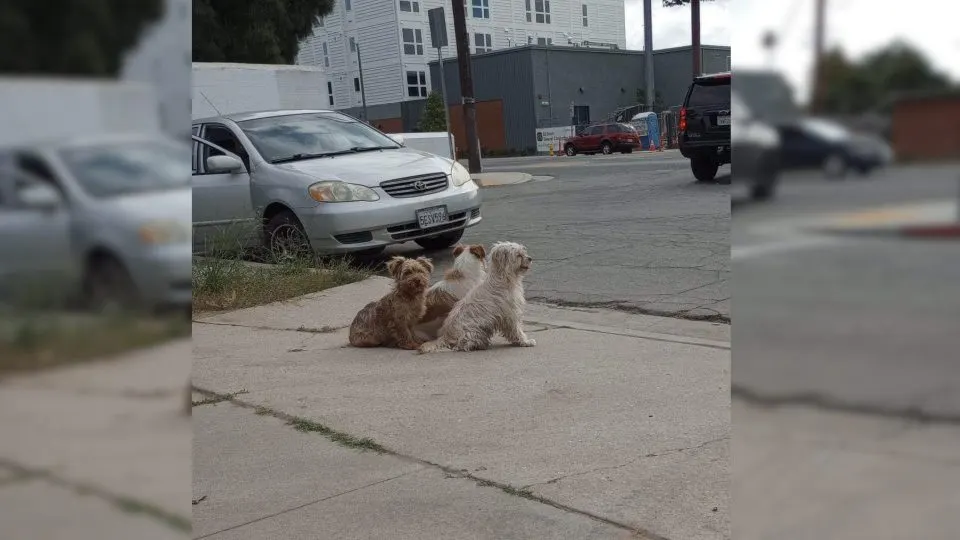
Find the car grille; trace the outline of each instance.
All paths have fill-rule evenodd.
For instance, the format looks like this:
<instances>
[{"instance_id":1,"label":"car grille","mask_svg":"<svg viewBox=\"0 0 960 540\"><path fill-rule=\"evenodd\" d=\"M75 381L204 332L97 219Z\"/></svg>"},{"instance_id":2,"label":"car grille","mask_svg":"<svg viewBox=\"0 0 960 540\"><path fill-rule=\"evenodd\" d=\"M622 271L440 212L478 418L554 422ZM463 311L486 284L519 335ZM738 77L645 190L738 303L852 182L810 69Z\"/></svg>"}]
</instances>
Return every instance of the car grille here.
<instances>
[{"instance_id":1,"label":"car grille","mask_svg":"<svg viewBox=\"0 0 960 540\"><path fill-rule=\"evenodd\" d=\"M480 209L478 208L471 210L471 219L475 219L479 217L480 217Z\"/></svg>"},{"instance_id":2,"label":"car grille","mask_svg":"<svg viewBox=\"0 0 960 540\"><path fill-rule=\"evenodd\" d=\"M413 197L440 192L444 190L448 187L448 179L446 175L442 173L436 173L392 180L381 183L380 187L389 195L396 198L402 198Z\"/></svg>"},{"instance_id":3,"label":"car grille","mask_svg":"<svg viewBox=\"0 0 960 540\"><path fill-rule=\"evenodd\" d=\"M342 244L354 244L372 241L373 237L371 231L360 231L362 232L357 232L338 235L335 235L335 239Z\"/></svg>"},{"instance_id":4,"label":"car grille","mask_svg":"<svg viewBox=\"0 0 960 540\"><path fill-rule=\"evenodd\" d=\"M461 212L454 214L449 214L449 222L425 229L420 229L417 222L412 222L400 225L389 227L387 230L391 235L394 240L402 241L417 237L433 235L460 228L464 225L467 219L467 212Z\"/></svg>"}]
</instances>

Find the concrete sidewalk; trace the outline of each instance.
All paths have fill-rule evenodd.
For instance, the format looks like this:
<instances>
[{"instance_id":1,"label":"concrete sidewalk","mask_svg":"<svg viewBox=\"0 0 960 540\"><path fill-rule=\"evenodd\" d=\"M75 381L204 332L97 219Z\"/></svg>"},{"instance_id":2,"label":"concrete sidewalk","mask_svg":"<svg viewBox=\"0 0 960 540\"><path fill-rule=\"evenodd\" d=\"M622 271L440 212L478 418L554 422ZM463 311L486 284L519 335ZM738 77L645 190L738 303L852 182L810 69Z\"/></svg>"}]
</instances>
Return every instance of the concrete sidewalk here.
<instances>
[{"instance_id":1,"label":"concrete sidewalk","mask_svg":"<svg viewBox=\"0 0 960 540\"><path fill-rule=\"evenodd\" d=\"M190 373L190 343L186 339L108 360L49 370L39 374L14 376L0 382L0 425L4 426L0 442L0 525L4 538L31 538L85 540L115 538L171 540L189 537L191 509L188 488L191 476L191 420L183 414L185 385Z\"/></svg>"},{"instance_id":2,"label":"concrete sidewalk","mask_svg":"<svg viewBox=\"0 0 960 540\"><path fill-rule=\"evenodd\" d=\"M736 457L731 494L735 503L738 540L797 540L813 538L891 540L915 538L934 540L954 540L960 527L960 500L957 488L960 483L960 462L957 449L960 445L960 426L944 423L925 423L890 416L854 414L799 406L772 408L736 399L733 409L738 434L733 444Z\"/></svg>"},{"instance_id":3,"label":"concrete sidewalk","mask_svg":"<svg viewBox=\"0 0 960 540\"><path fill-rule=\"evenodd\" d=\"M205 497L194 509L194 537L237 538L479 538L631 538L704 539L729 538L729 326L583 309L571 310L532 305L527 314L527 331L534 333L539 346L529 349L502 346L486 352L425 355L391 349L361 350L346 347L346 328L357 310L389 289L389 279L375 278L283 303L202 318L194 324L194 385L217 396L195 409L195 498Z\"/></svg>"}]
</instances>

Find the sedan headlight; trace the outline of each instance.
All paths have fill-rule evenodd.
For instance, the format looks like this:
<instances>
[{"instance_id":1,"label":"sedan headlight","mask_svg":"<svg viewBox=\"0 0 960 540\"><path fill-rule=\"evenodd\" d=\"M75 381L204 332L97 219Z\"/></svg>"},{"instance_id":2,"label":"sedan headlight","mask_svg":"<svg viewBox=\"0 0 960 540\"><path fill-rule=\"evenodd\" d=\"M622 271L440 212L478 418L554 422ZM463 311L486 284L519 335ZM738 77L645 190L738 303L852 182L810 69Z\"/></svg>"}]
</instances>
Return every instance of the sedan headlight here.
<instances>
[{"instance_id":1,"label":"sedan headlight","mask_svg":"<svg viewBox=\"0 0 960 540\"><path fill-rule=\"evenodd\" d=\"M173 221L157 221L144 224L138 230L138 235L141 242L148 245L163 245L179 243L186 243L190 242L192 235L192 231L190 227L184 223Z\"/></svg>"},{"instance_id":2,"label":"sedan headlight","mask_svg":"<svg viewBox=\"0 0 960 540\"><path fill-rule=\"evenodd\" d=\"M319 202L328 203L366 201L378 201L379 197L376 192L369 188L364 186L336 181L323 181L310 185L308 191L311 198Z\"/></svg>"},{"instance_id":3,"label":"sedan headlight","mask_svg":"<svg viewBox=\"0 0 960 540\"><path fill-rule=\"evenodd\" d=\"M458 162L455 161L450 174L451 182L454 186L459 187L473 180L468 170Z\"/></svg>"}]
</instances>

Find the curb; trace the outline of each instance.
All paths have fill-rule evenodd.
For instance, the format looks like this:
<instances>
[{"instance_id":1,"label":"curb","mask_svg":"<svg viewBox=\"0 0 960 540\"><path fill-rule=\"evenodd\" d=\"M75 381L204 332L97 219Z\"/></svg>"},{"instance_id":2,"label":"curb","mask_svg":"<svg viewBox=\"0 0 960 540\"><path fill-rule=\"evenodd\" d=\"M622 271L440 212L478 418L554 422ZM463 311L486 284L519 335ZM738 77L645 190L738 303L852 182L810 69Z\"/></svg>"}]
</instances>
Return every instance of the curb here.
<instances>
[{"instance_id":1,"label":"curb","mask_svg":"<svg viewBox=\"0 0 960 540\"><path fill-rule=\"evenodd\" d=\"M521 184L531 181L533 178L532 174L517 172L492 172L490 173L479 173L472 176L473 180L482 188L497 187Z\"/></svg>"}]
</instances>

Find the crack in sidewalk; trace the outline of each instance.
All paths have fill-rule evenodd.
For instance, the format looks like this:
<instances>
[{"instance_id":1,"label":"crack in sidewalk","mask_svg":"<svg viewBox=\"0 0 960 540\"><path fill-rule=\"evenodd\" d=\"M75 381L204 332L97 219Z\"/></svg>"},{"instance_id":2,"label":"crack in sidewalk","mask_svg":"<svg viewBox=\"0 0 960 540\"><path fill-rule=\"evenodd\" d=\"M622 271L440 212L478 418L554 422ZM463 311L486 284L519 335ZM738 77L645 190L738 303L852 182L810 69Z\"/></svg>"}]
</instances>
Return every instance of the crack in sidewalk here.
<instances>
[{"instance_id":1,"label":"crack in sidewalk","mask_svg":"<svg viewBox=\"0 0 960 540\"><path fill-rule=\"evenodd\" d=\"M410 471L348 490L314 500L286 509L266 515L210 533L196 537L192 540L199 540L211 537L226 532L240 528L291 512L353 493L397 479L424 470L421 468Z\"/></svg>"},{"instance_id":2,"label":"crack in sidewalk","mask_svg":"<svg viewBox=\"0 0 960 540\"><path fill-rule=\"evenodd\" d=\"M38 479L46 481L56 486L70 490L79 495L92 495L111 504L123 512L134 514L142 514L181 532L188 532L192 529L191 518L182 516L166 510L151 503L143 501L133 497L114 493L87 483L68 480L60 477L47 470L27 467L4 458L0 458L0 466L14 472L15 477L10 479L11 483L15 481L20 482L31 479Z\"/></svg>"},{"instance_id":3,"label":"crack in sidewalk","mask_svg":"<svg viewBox=\"0 0 960 540\"><path fill-rule=\"evenodd\" d=\"M527 490L532 487L557 483L563 480L574 477L604 471L610 471L620 469L631 465L642 459L657 457L701 449L707 446L730 438L729 434L724 436L709 440L694 446L670 449L655 453L649 453L637 456L626 462L616 465L599 467L560 476L543 482L539 482L523 486L522 490Z\"/></svg>"},{"instance_id":4,"label":"crack in sidewalk","mask_svg":"<svg viewBox=\"0 0 960 540\"><path fill-rule=\"evenodd\" d=\"M469 479L475 482L481 487L494 487L507 494L547 505L562 511L579 515L629 532L645 540L671 540L651 531L619 521L585 510L571 506L537 495L525 488L518 488L509 484L476 476L465 469L459 469L430 461L426 459L400 453L366 438L362 439L341 431L334 430L310 420L238 399L233 395L220 393L192 385L192 390L220 401L226 401L242 408L249 409L262 416L270 416L284 421L290 426L296 427L298 423L315 424L323 428L309 430L318 433L334 443L363 451L371 446L377 453L394 457L405 461L440 470L449 478ZM348 443L356 440L368 442L360 446ZM218 533L212 533L193 539L198 540ZM266 516L257 520L266 519L271 516Z\"/></svg>"}]
</instances>

